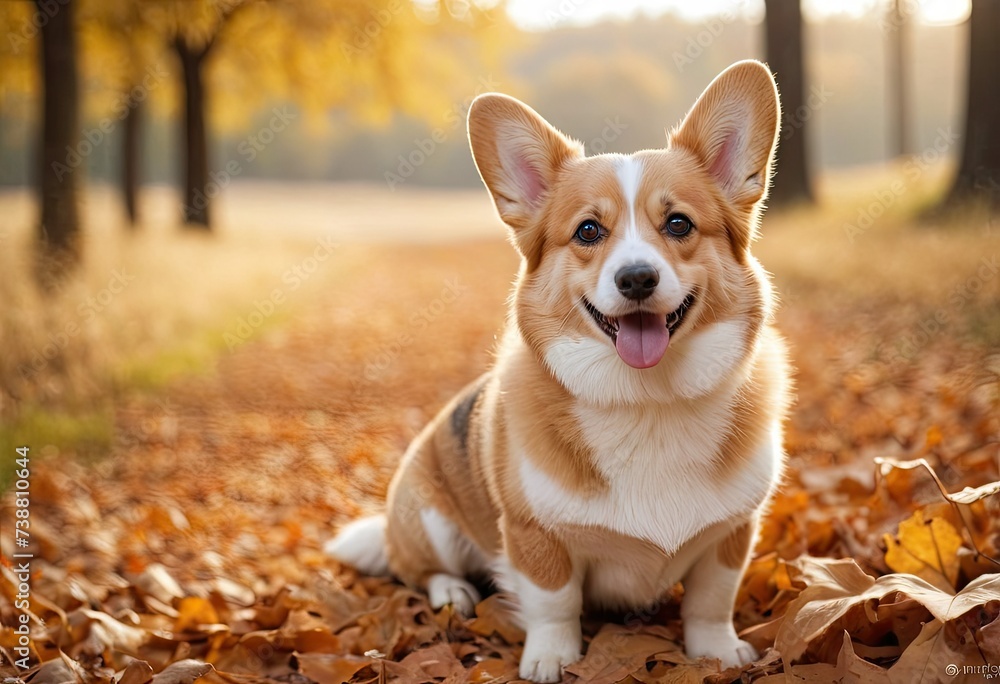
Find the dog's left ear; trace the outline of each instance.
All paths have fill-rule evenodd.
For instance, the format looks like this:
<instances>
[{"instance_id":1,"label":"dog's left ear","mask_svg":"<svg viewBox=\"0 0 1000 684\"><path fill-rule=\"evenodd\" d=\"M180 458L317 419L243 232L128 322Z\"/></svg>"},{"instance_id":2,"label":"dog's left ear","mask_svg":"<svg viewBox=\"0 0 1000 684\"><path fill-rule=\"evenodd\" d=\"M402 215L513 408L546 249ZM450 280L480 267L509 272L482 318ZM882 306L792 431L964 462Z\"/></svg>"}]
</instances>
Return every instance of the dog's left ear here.
<instances>
[{"instance_id":1,"label":"dog's left ear","mask_svg":"<svg viewBox=\"0 0 1000 684\"><path fill-rule=\"evenodd\" d=\"M686 148L696 155L717 183L725 197L740 209L750 213L767 194L780 122L780 106L776 84L767 66L755 60L737 62L724 71L709 85L680 125L671 135L672 144Z\"/></svg>"}]
</instances>

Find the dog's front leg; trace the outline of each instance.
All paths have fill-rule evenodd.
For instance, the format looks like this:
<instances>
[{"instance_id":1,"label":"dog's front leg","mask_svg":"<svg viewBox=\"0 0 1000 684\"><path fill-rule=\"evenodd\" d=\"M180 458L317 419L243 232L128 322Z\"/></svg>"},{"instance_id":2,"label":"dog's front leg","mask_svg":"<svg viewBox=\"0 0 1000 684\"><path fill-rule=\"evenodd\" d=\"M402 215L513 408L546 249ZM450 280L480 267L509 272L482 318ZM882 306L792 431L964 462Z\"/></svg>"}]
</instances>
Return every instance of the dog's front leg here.
<instances>
[{"instance_id":1,"label":"dog's front leg","mask_svg":"<svg viewBox=\"0 0 1000 684\"><path fill-rule=\"evenodd\" d=\"M582 570L575 567L565 547L537 524L530 522L504 523L504 542L509 564L502 574L502 582L516 596L521 623L526 632L525 644L520 664L520 677L535 682L558 682L562 677L562 668L580 659L582 642L580 618L582 606Z\"/></svg>"},{"instance_id":2,"label":"dog's front leg","mask_svg":"<svg viewBox=\"0 0 1000 684\"><path fill-rule=\"evenodd\" d=\"M737 636L733 622L733 608L737 592L752 545L756 528L756 519L737 527L718 543L711 545L689 570L683 581L684 593L681 609L686 651L689 657L707 656L720 659L724 668L751 663L757 656L755 649Z\"/></svg>"}]
</instances>

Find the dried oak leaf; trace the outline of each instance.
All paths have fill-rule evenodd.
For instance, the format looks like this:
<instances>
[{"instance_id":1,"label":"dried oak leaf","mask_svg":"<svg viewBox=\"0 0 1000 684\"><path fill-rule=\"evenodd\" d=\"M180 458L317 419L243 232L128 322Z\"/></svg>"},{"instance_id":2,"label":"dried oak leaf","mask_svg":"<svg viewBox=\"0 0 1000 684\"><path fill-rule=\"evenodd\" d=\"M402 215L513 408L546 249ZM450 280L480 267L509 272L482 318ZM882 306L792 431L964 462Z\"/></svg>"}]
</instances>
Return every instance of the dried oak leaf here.
<instances>
[{"instance_id":1,"label":"dried oak leaf","mask_svg":"<svg viewBox=\"0 0 1000 684\"><path fill-rule=\"evenodd\" d=\"M668 660L674 663L687 661L681 653L678 644L652 628L640 631L633 630L620 625L605 624L590 643L584 658L565 669L590 684L611 684L622 681L640 669L644 670L647 662L660 654L674 653L674 657Z\"/></svg>"},{"instance_id":2,"label":"dried oak leaf","mask_svg":"<svg viewBox=\"0 0 1000 684\"><path fill-rule=\"evenodd\" d=\"M117 684L146 684L152 680L154 675L154 671L148 662L141 660L132 660L124 669L121 674L117 679Z\"/></svg>"},{"instance_id":3,"label":"dried oak leaf","mask_svg":"<svg viewBox=\"0 0 1000 684\"><path fill-rule=\"evenodd\" d=\"M341 684L348 681L358 672L368 666L376 667L372 658L364 656L348 655L294 653L291 662L292 668L319 684Z\"/></svg>"},{"instance_id":4,"label":"dried oak leaf","mask_svg":"<svg viewBox=\"0 0 1000 684\"><path fill-rule=\"evenodd\" d=\"M451 645L447 643L438 643L432 646L416 650L404 658L400 664L408 668L418 671L431 679L443 679L463 673L465 669L456 657Z\"/></svg>"},{"instance_id":5,"label":"dried oak leaf","mask_svg":"<svg viewBox=\"0 0 1000 684\"><path fill-rule=\"evenodd\" d=\"M909 518L901 522L897 536L885 534L884 539L886 546L885 563L896 572L913 574L944 590L952 590L957 583L960 564L958 552L962 545L962 539L954 527L943 518L935 517L925 520L923 511L918 510Z\"/></svg>"},{"instance_id":6,"label":"dried oak leaf","mask_svg":"<svg viewBox=\"0 0 1000 684\"><path fill-rule=\"evenodd\" d=\"M893 684L909 684L913 682L940 682L967 681L963 678L956 679L957 671L949 672L949 665L957 666L977 664L984 664L973 639L965 642L955 634L955 623L944 624L935 620L926 624L919 635L903 653L899 659L889 670L889 681Z\"/></svg>"},{"instance_id":7,"label":"dried oak leaf","mask_svg":"<svg viewBox=\"0 0 1000 684\"><path fill-rule=\"evenodd\" d=\"M59 657L43 663L35 668L33 672L30 671L23 676L24 681L30 684L84 684L89 681L87 674L79 664L60 650Z\"/></svg>"},{"instance_id":8,"label":"dried oak leaf","mask_svg":"<svg viewBox=\"0 0 1000 684\"><path fill-rule=\"evenodd\" d=\"M856 653L849 633L845 630L836 664L820 663L790 666L785 673L772 674L761 679L755 680L755 684L787 684L791 682L813 684L828 684L835 682L842 684L894 684L895 680L891 679L889 673L884 669L859 657Z\"/></svg>"},{"instance_id":9,"label":"dried oak leaf","mask_svg":"<svg viewBox=\"0 0 1000 684\"><path fill-rule=\"evenodd\" d=\"M882 613L892 609L892 605L879 607L876 602L887 596L901 593L919 602L937 619L944 622L957 618L970 610L995 600L1000 596L1000 574L982 575L956 594L944 591L915 576L906 574L891 574L875 579L864 573L853 559L837 560L803 557L793 563L806 587L790 604L780 623L774 644L788 664L794 661L819 637L854 606L862 605L871 622L876 622Z\"/></svg>"},{"instance_id":10,"label":"dried oak leaf","mask_svg":"<svg viewBox=\"0 0 1000 684\"><path fill-rule=\"evenodd\" d=\"M494 594L481 601L476 607L476 618L470 622L469 628L473 633L490 638L495 632L509 644L522 643L525 637L524 632L514 624L513 617L510 611L504 603L500 594Z\"/></svg>"},{"instance_id":11,"label":"dried oak leaf","mask_svg":"<svg viewBox=\"0 0 1000 684\"><path fill-rule=\"evenodd\" d=\"M151 679L153 684L192 684L198 679L214 671L214 665L193 659L186 659L172 663Z\"/></svg>"}]
</instances>

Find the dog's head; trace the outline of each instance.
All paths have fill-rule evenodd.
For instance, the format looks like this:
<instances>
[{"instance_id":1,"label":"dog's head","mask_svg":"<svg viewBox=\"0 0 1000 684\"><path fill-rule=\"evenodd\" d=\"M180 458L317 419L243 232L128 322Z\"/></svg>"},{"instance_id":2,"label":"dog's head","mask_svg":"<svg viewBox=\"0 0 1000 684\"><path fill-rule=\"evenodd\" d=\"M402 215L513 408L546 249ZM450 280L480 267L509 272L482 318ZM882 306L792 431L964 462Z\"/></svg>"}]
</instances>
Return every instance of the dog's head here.
<instances>
[{"instance_id":1,"label":"dog's head","mask_svg":"<svg viewBox=\"0 0 1000 684\"><path fill-rule=\"evenodd\" d=\"M610 154L585 157L582 146L561 134L527 106L505 95L489 94L476 98L469 112L469 135L476 164L524 262L515 301L517 323L527 343L552 367L571 350L577 362L605 365L612 361L626 371L656 367L659 375L684 341L724 324L728 342L748 349L764 319L769 299L767 282L749 251L767 192L779 125L779 105L776 87L767 66L753 60L734 64L711 83L662 149L642 151L629 156Z\"/></svg>"}]
</instances>

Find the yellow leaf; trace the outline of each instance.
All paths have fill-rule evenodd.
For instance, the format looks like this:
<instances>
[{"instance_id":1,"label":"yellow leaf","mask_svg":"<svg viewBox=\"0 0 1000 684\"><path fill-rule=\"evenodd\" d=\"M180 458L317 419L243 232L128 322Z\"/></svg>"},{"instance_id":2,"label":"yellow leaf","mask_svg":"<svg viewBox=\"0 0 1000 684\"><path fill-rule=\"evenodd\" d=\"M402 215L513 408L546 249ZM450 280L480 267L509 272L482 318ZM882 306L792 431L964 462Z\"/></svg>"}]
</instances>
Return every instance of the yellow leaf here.
<instances>
[{"instance_id":1,"label":"yellow leaf","mask_svg":"<svg viewBox=\"0 0 1000 684\"><path fill-rule=\"evenodd\" d=\"M918 510L908 519L900 523L898 536L884 535L887 551L884 558L888 566L895 571L913 574L943 589L954 589L957 580L960 563L957 553L962 546L961 537L952 525L942 518L924 519L922 511Z\"/></svg>"},{"instance_id":2,"label":"yellow leaf","mask_svg":"<svg viewBox=\"0 0 1000 684\"><path fill-rule=\"evenodd\" d=\"M186 597L180 601L178 609L178 616L175 623L175 631L182 632L206 624L215 624L219 622L219 618L215 609L208 600L200 597Z\"/></svg>"}]
</instances>

